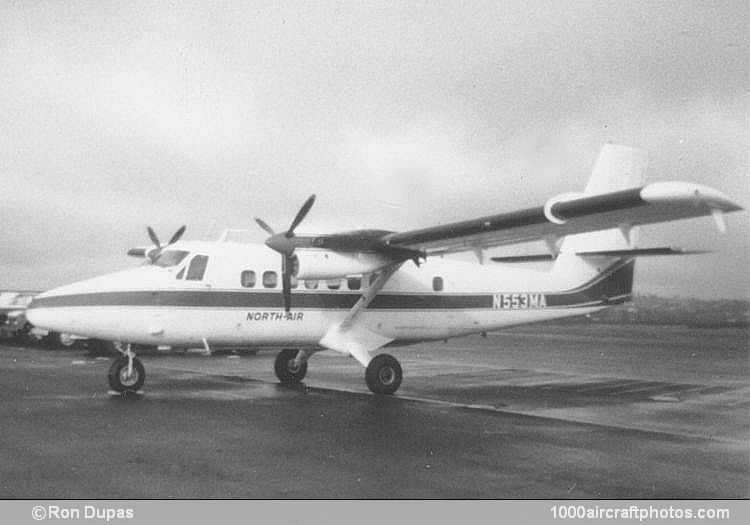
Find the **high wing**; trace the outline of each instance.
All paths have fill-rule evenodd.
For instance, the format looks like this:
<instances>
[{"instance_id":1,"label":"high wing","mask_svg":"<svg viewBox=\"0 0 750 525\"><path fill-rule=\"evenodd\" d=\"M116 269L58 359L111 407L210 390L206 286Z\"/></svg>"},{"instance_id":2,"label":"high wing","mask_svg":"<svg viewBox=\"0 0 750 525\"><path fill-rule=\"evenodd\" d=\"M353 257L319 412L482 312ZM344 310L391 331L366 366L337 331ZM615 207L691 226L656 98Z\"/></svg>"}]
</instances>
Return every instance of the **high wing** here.
<instances>
[{"instance_id":1,"label":"high wing","mask_svg":"<svg viewBox=\"0 0 750 525\"><path fill-rule=\"evenodd\" d=\"M553 258L559 253L561 240L568 236L600 231L621 231L625 244L616 248L632 250L621 256L664 255L678 252L651 248L634 253L631 230L643 225L709 215L713 215L720 230L725 230L723 213L743 209L720 192L706 186L685 182L660 182L644 185L646 158L644 152L626 146L607 144L602 147L587 184L582 193L567 193L550 198L540 206L432 227L400 232L377 230L362 230L312 236L298 236L293 232L309 211L315 199L314 195L310 196L295 217L288 231L276 233L266 222L256 218L256 222L269 234L266 244L282 256L285 310L291 308L290 280L292 275L304 279L326 279L330 277L378 273L389 266L411 260L417 264L426 256L474 250L480 261L484 262L484 250L501 246L543 240ZM574 241L568 246L581 255L592 256L598 250L611 250L613 246L588 245L577 249Z\"/></svg>"},{"instance_id":2,"label":"high wing","mask_svg":"<svg viewBox=\"0 0 750 525\"><path fill-rule=\"evenodd\" d=\"M383 239L390 246L423 251L430 255L434 255L489 248L539 240L554 241L568 235L617 228L624 231L636 226L708 215L714 215L719 226L723 230L723 213L743 209L719 191L701 185L684 182L658 182L645 186L594 195L566 196L551 199L541 206L454 223L386 235Z\"/></svg>"}]
</instances>

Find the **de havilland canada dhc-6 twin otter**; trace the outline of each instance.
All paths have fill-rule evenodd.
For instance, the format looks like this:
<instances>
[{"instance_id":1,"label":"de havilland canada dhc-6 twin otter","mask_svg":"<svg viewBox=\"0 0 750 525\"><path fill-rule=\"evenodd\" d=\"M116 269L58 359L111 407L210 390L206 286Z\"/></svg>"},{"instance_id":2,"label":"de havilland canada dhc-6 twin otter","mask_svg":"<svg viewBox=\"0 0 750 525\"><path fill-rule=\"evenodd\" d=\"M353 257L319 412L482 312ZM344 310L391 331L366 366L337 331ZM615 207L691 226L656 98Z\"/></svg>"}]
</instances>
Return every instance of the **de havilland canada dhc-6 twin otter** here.
<instances>
[{"instance_id":1,"label":"de havilland canada dhc-6 twin otter","mask_svg":"<svg viewBox=\"0 0 750 525\"><path fill-rule=\"evenodd\" d=\"M284 385L298 383L305 377L309 357L320 350L333 350L353 357L364 366L367 386L375 394L393 394L402 382L402 369L395 357L377 350L388 347L496 330L509 326L589 313L630 300L636 256L685 254L669 247L635 248L637 229L641 225L712 215L721 231L725 229L723 213L742 209L714 188L685 182L660 182L644 185L645 156L639 151L624 146L604 145L583 192L558 195L537 207L404 232L362 230L311 236L295 235L295 230L313 206L314 195L306 201L286 231L277 232L260 219L254 220L270 235L264 245L232 242L181 242L184 226L164 245L148 227L154 247L130 249L129 255L146 258L143 266L60 287L36 296L27 309L28 320L36 327L114 342L122 354L111 366L108 376L111 389L123 393L139 391L145 380L144 366L133 354L137 345L206 346L282 347L275 361L275 374ZM494 264L484 264L486 249L541 240L549 249L543 254L491 258ZM550 270L519 268L517 262L553 260ZM473 250L478 262L452 260L440 256Z\"/></svg>"}]
</instances>

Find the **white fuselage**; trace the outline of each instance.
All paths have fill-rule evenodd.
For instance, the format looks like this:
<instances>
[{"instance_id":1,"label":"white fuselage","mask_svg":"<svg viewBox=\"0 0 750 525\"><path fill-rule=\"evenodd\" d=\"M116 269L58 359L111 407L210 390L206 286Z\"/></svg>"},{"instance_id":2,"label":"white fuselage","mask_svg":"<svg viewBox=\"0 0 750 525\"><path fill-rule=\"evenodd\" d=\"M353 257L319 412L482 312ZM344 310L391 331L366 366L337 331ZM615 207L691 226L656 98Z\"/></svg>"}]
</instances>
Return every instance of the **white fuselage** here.
<instances>
[{"instance_id":1,"label":"white fuselage","mask_svg":"<svg viewBox=\"0 0 750 525\"><path fill-rule=\"evenodd\" d=\"M315 346L330 328L341 322L368 285L369 275L337 280L338 288L329 281L319 281L315 289L300 281L292 291L292 311L285 314L282 303L279 255L265 246L234 243L179 242L169 248L190 252L178 265L171 267L148 265L83 281L48 291L38 296L27 312L29 320L38 327L87 337L144 344L181 346L199 344L243 346ZM403 264L357 321L365 328L401 343L444 338L497 329L507 326L587 313L601 309L608 304L571 292L582 285L548 271L538 271L497 264L484 265L431 257L418 267L410 262ZM196 255L208 256L208 262L201 279L186 280L186 268ZM248 272L254 272L254 286L249 286Z\"/></svg>"}]
</instances>

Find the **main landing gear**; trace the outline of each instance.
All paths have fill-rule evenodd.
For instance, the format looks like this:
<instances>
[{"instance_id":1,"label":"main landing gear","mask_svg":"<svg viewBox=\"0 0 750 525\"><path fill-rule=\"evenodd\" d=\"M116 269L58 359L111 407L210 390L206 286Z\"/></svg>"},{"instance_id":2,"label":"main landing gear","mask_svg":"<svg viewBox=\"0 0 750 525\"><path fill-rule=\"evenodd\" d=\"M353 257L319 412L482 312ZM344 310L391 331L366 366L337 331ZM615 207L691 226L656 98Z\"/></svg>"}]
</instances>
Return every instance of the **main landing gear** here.
<instances>
[{"instance_id":1,"label":"main landing gear","mask_svg":"<svg viewBox=\"0 0 750 525\"><path fill-rule=\"evenodd\" d=\"M379 354L372 359L366 368L365 375L366 384L373 393L378 394L390 395L396 392L401 384L403 375L401 366L397 360L389 354ZM283 385L292 385L299 384L305 377L307 370L307 362L312 352L304 350L284 349L277 355L274 366L276 376Z\"/></svg>"},{"instance_id":2,"label":"main landing gear","mask_svg":"<svg viewBox=\"0 0 750 525\"><path fill-rule=\"evenodd\" d=\"M276 356L274 367L276 375L281 383L287 385L292 385L300 383L305 376L307 371L307 360L309 356L304 350L288 349L284 349Z\"/></svg>"},{"instance_id":3,"label":"main landing gear","mask_svg":"<svg viewBox=\"0 0 750 525\"><path fill-rule=\"evenodd\" d=\"M372 359L366 368L365 375L365 379L368 387L373 393L390 395L396 392L402 381L402 369L398 361L392 356L388 354L379 354Z\"/></svg>"},{"instance_id":4,"label":"main landing gear","mask_svg":"<svg viewBox=\"0 0 750 525\"><path fill-rule=\"evenodd\" d=\"M134 393L141 389L145 380L145 370L141 362L135 357L130 344L123 344L124 349L120 350L123 355L116 359L112 364L108 373L108 377L110 388L115 391L121 393Z\"/></svg>"}]
</instances>

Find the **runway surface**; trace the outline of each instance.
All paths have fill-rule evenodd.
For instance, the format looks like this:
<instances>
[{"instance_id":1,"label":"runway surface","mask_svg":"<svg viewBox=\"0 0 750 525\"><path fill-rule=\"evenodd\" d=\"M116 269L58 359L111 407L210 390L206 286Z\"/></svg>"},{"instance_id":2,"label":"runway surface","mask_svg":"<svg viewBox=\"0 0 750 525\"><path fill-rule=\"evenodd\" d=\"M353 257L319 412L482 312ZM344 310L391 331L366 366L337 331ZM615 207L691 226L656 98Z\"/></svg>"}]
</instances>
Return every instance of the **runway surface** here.
<instances>
[{"instance_id":1,"label":"runway surface","mask_svg":"<svg viewBox=\"0 0 750 525\"><path fill-rule=\"evenodd\" d=\"M0 497L13 498L747 498L750 494L750 363L747 331L633 326L536 325L522 327L482 338L477 336L389 350L401 360L406 376L397 397L372 396L364 384L362 368L352 359L321 353L311 359L306 383L297 389L278 386L272 371L275 353L206 356L199 353L142 356L148 378L142 394L125 398L107 394L106 377L110 360L78 350L51 350L0 346Z\"/></svg>"}]
</instances>

